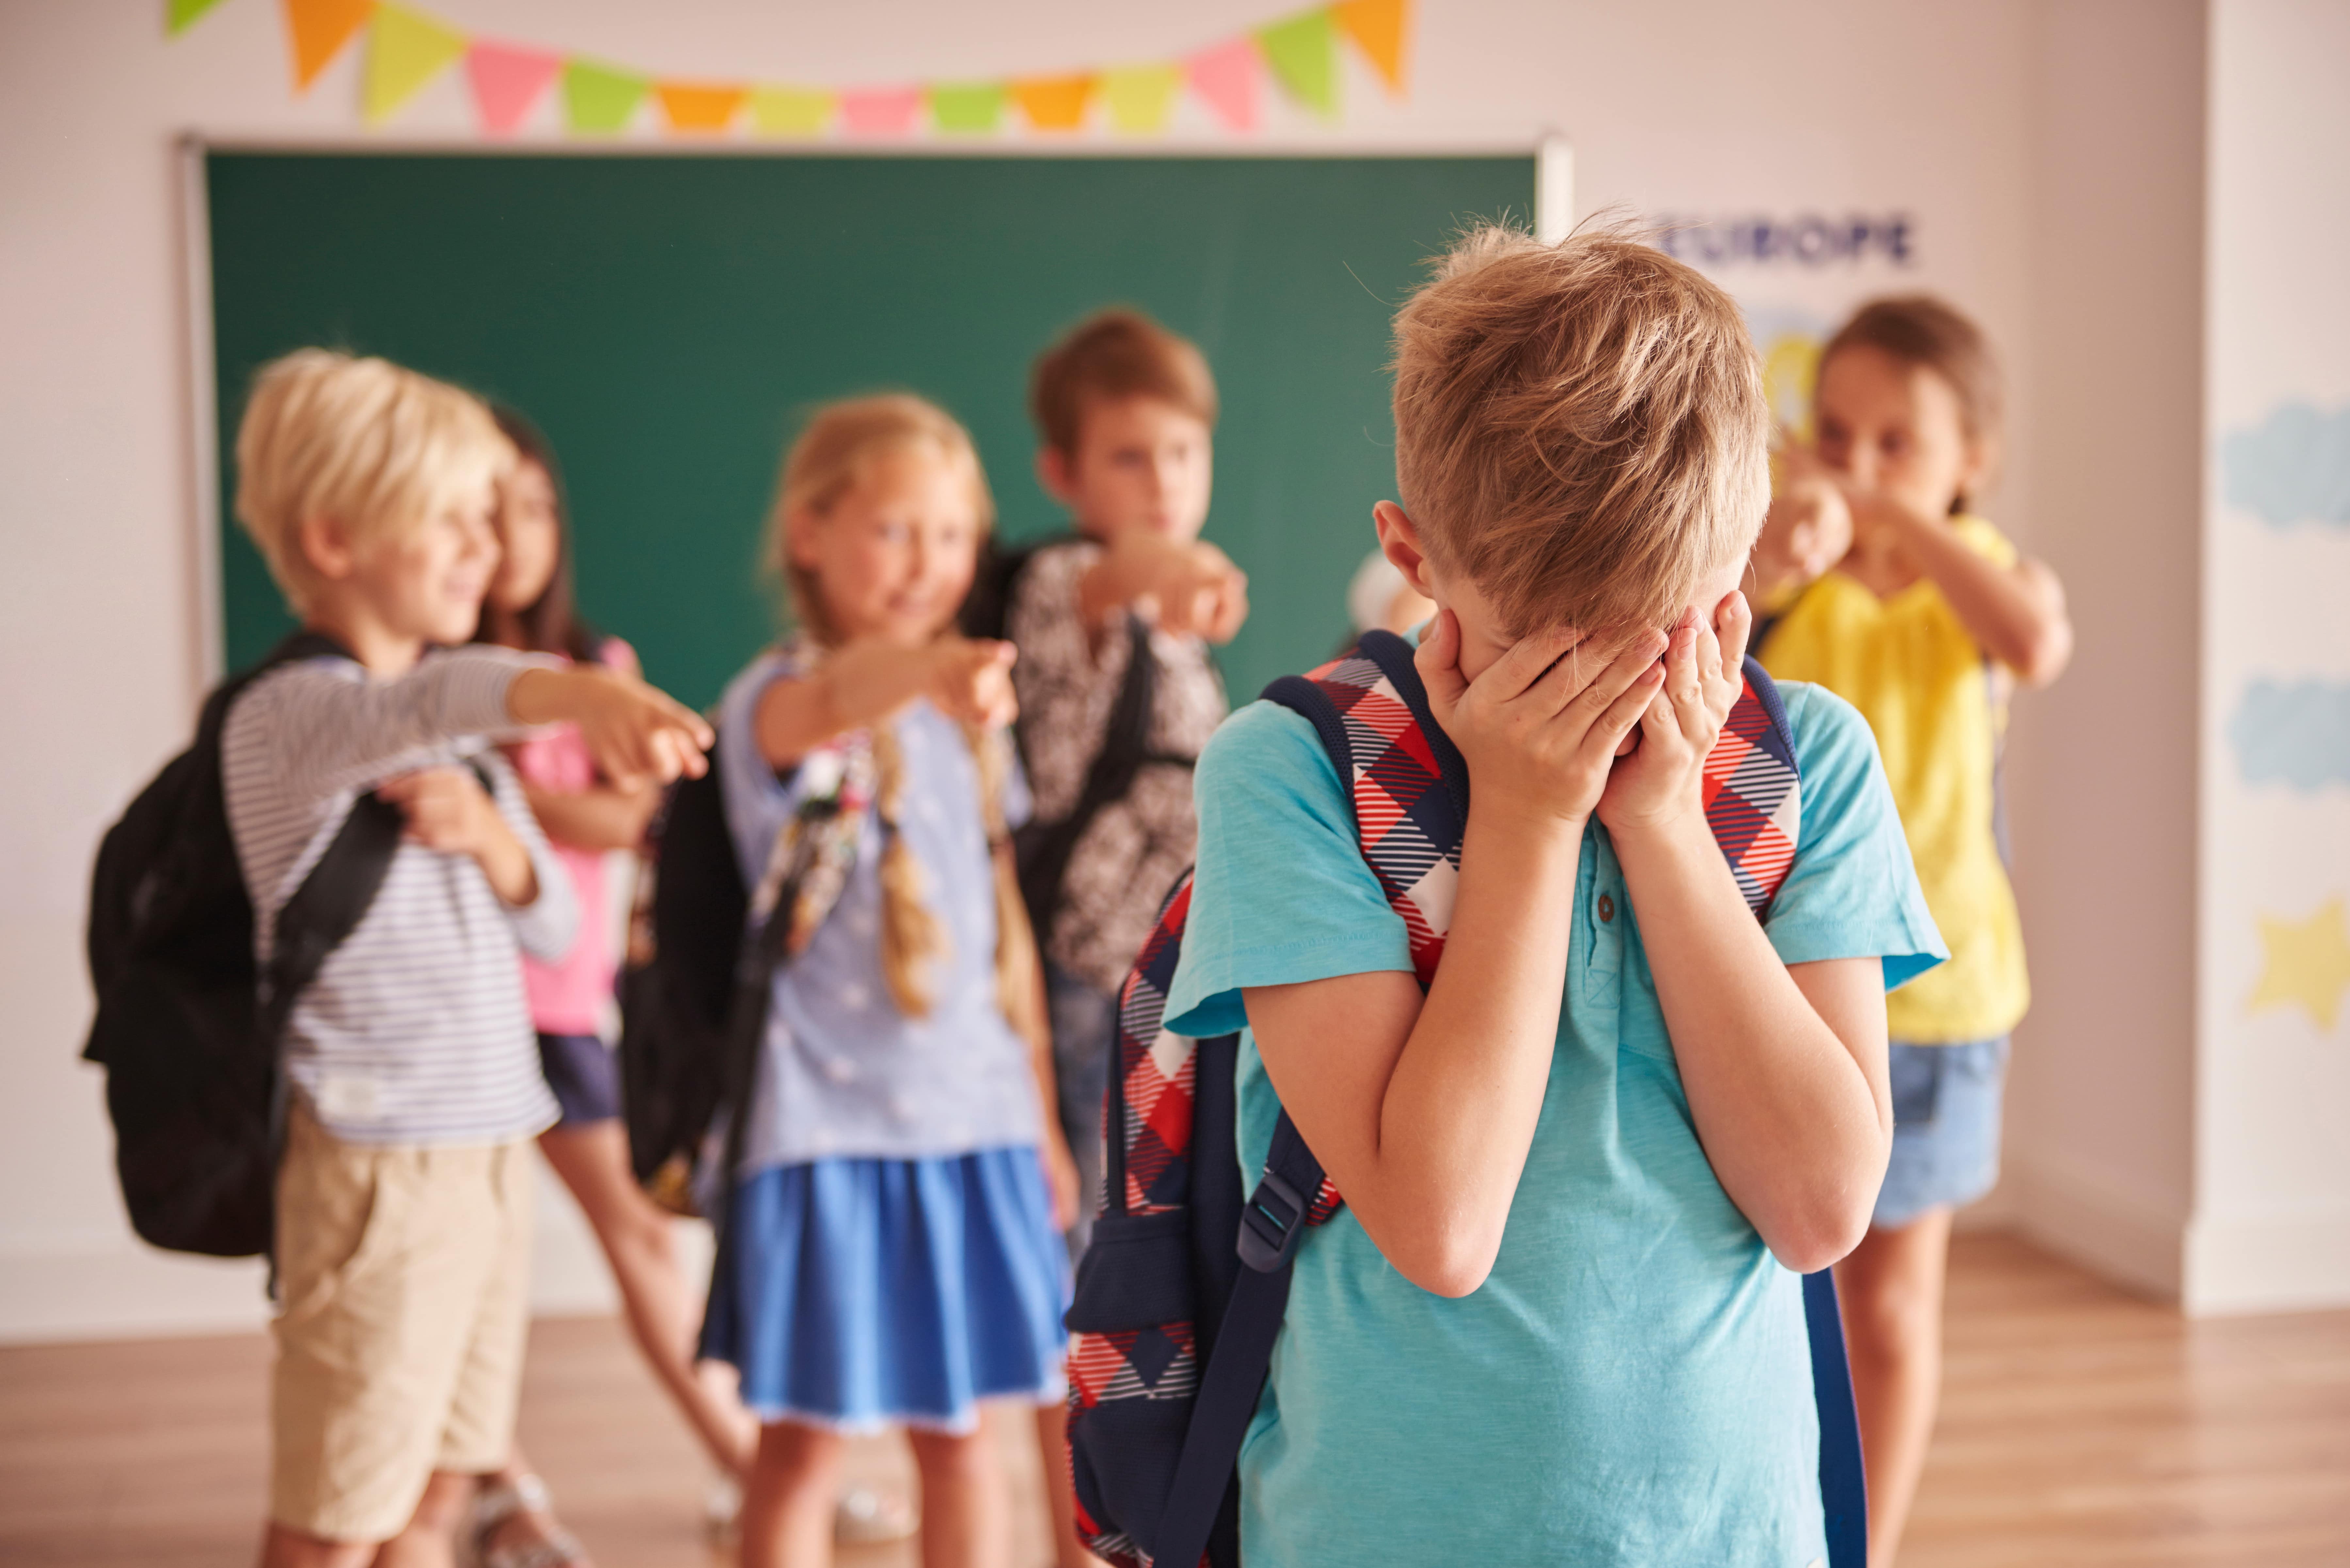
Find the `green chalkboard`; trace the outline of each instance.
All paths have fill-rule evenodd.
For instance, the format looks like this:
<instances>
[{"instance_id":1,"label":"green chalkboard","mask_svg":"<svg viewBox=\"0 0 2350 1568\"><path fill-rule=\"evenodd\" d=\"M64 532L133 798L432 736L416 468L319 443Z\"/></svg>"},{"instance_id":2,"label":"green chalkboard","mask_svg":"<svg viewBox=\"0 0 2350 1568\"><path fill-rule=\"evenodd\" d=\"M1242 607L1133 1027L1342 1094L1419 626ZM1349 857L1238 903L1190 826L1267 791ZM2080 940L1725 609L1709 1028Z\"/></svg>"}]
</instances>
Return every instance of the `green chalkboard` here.
<instances>
[{"instance_id":1,"label":"green chalkboard","mask_svg":"<svg viewBox=\"0 0 2350 1568\"><path fill-rule=\"evenodd\" d=\"M546 430L566 469L577 524L580 598L590 618L637 645L653 679L694 703L707 702L776 628L774 591L756 568L758 536L784 445L812 402L878 387L906 387L937 398L974 431L1010 538L1065 525L1035 483L1024 391L1029 361L1062 328L1097 306L1135 304L1203 346L1224 400L1209 534L1251 574L1254 615L1222 659L1236 697L1323 658L1344 632L1343 584L1370 544L1369 506L1393 490L1386 360L1389 316L1430 256L1464 220L1532 214L1535 161L1526 157L1276 158L376 155L212 151L206 160L224 519L233 516L234 426L255 368L308 343L381 354L515 404ZM221 550L227 666L254 659L287 624L276 593L243 535L226 522Z\"/></svg>"}]
</instances>

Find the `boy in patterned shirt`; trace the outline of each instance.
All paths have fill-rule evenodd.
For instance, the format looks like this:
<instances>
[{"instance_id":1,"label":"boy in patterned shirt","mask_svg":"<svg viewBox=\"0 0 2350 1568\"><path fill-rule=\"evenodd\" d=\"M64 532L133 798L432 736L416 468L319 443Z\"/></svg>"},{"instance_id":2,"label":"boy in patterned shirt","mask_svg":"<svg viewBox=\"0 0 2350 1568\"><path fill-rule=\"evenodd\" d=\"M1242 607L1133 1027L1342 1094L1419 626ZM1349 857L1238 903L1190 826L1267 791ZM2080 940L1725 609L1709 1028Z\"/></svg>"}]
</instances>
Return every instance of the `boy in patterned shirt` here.
<instances>
[{"instance_id":1,"label":"boy in patterned shirt","mask_svg":"<svg viewBox=\"0 0 2350 1568\"><path fill-rule=\"evenodd\" d=\"M1045 961L1061 1117L1088 1197L1070 1238L1073 1257L1085 1250L1100 1176L1100 1118L1121 981L1155 919L1159 900L1192 859L1196 830L1190 766L1228 708L1207 644L1229 642L1247 617L1246 578L1222 551L1200 539L1209 505L1216 388L1199 348L1131 310L1108 309L1086 319L1035 362L1030 404L1042 442L1036 466L1045 489L1069 512L1076 537L1041 547L1020 569L1006 598L1005 634L1020 650L1013 673L1021 709L1017 732L1034 792L1036 825L1023 834L1021 875Z\"/></svg>"}]
</instances>

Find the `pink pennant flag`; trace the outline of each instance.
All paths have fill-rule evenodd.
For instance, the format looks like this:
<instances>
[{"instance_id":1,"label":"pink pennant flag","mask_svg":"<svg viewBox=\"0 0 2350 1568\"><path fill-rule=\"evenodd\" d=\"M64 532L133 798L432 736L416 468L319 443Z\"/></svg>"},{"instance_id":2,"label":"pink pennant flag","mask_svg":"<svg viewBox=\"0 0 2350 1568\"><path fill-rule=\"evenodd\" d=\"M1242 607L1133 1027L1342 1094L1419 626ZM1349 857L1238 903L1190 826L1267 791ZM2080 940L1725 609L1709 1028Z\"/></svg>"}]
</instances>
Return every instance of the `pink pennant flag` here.
<instances>
[{"instance_id":1,"label":"pink pennant flag","mask_svg":"<svg viewBox=\"0 0 2350 1568\"><path fill-rule=\"evenodd\" d=\"M840 95L839 105L843 127L849 135L903 136L912 130L924 103L924 94L919 87L847 91Z\"/></svg>"},{"instance_id":2,"label":"pink pennant flag","mask_svg":"<svg viewBox=\"0 0 2350 1568\"><path fill-rule=\"evenodd\" d=\"M1191 55L1183 62L1191 89L1210 106L1229 130L1246 133L1255 129L1257 115L1257 83L1260 61L1257 47L1250 37L1241 36Z\"/></svg>"},{"instance_id":3,"label":"pink pennant flag","mask_svg":"<svg viewBox=\"0 0 2350 1568\"><path fill-rule=\"evenodd\" d=\"M501 136L515 131L556 76L562 62L557 55L478 40L468 49L466 67L479 120L485 130Z\"/></svg>"}]
</instances>

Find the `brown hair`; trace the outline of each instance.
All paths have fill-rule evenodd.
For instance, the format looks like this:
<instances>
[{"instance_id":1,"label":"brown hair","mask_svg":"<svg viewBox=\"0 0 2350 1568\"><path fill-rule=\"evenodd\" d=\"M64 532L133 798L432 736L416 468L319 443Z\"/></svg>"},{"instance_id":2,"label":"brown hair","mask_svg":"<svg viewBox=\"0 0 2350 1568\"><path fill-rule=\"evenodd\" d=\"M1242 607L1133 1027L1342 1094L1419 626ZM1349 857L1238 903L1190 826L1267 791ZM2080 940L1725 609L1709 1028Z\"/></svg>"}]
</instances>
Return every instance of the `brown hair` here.
<instances>
[{"instance_id":1,"label":"brown hair","mask_svg":"<svg viewBox=\"0 0 2350 1568\"><path fill-rule=\"evenodd\" d=\"M910 393L886 393L837 401L817 409L787 452L770 519L769 551L785 580L795 617L820 649L837 642L815 575L791 559L789 538L795 517L821 516L854 489L875 461L895 452L921 451L968 472L975 512L983 533L993 524L993 503L975 447L959 421L935 404ZM947 929L925 898L925 877L899 828L907 783L904 754L891 726L882 722L870 729L875 774L875 808L886 844L878 871L883 905L880 930L884 980L897 1006L907 1017L926 1017L935 1002L928 971L948 946ZM995 961L1000 1006L1024 1035L1030 1033L1035 949L1010 857L1001 801L1010 763L1003 738L965 729L976 766L994 875L998 931Z\"/></svg>"},{"instance_id":2,"label":"brown hair","mask_svg":"<svg viewBox=\"0 0 2350 1568\"><path fill-rule=\"evenodd\" d=\"M577 615L576 608L570 514L561 472L546 437L523 413L504 404L491 404L491 415L522 462L537 466L546 475L553 491L556 536L555 568L537 599L515 616L527 651L566 654L582 664L601 659L604 637ZM487 604L474 641L491 641Z\"/></svg>"},{"instance_id":3,"label":"brown hair","mask_svg":"<svg viewBox=\"0 0 2350 1568\"><path fill-rule=\"evenodd\" d=\"M1513 228L1488 224L1471 231L1433 264L1434 276L1400 310L1394 324L1394 409L1399 497L1434 557L1468 576L1517 635L1545 626L1669 625L1695 597L1704 576L1748 548L1768 504L1768 411L1758 358L1736 305L1701 275L1617 227L1585 231L1554 245Z\"/></svg>"},{"instance_id":4,"label":"brown hair","mask_svg":"<svg viewBox=\"0 0 2350 1568\"><path fill-rule=\"evenodd\" d=\"M1817 364L1820 374L1837 352L1852 347L1874 348L1904 366L1927 369L1947 383L1956 398L1963 433L1988 452L1995 450L2002 430L2003 392L2000 364L1988 338L1972 320L1951 305L1933 296L1921 294L1878 298L1863 305L1824 347ZM1967 510L1971 500L1963 490L1950 505L1953 516Z\"/></svg>"},{"instance_id":5,"label":"brown hair","mask_svg":"<svg viewBox=\"0 0 2350 1568\"><path fill-rule=\"evenodd\" d=\"M382 359L306 348L272 361L258 371L237 433L235 515L260 551L293 609L305 614L318 582L299 539L303 523L320 516L336 519L356 546L412 529L471 487L491 485L513 456L482 402L467 391Z\"/></svg>"},{"instance_id":6,"label":"brown hair","mask_svg":"<svg viewBox=\"0 0 2350 1568\"><path fill-rule=\"evenodd\" d=\"M1045 445L1070 456L1076 452L1087 403L1146 396L1171 404L1212 427L1220 412L1216 389L1205 358L1196 346L1131 308L1109 308L1086 318L1038 358L1031 369L1030 410Z\"/></svg>"}]
</instances>

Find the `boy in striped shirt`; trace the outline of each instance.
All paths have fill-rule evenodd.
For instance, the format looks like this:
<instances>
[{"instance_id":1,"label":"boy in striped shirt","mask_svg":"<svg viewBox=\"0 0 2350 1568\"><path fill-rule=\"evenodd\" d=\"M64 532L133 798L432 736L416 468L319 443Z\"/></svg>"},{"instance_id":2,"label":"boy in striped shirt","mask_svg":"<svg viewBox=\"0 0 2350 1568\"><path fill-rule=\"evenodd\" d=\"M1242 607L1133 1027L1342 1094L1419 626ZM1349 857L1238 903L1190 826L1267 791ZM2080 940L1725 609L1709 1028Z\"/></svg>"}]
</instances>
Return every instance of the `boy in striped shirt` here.
<instances>
[{"instance_id":1,"label":"boy in striped shirt","mask_svg":"<svg viewBox=\"0 0 2350 1568\"><path fill-rule=\"evenodd\" d=\"M367 914L292 1009L284 1044L292 1094L276 1227L282 1299L272 1397L274 1469L264 1564L363 1564L396 1539L402 1562L443 1562L473 1479L507 1459L526 1326L531 1139L556 1116L540 1072L517 957L566 951L577 923L571 891L494 740L542 723L575 722L608 774L665 780L700 768L709 732L696 716L640 681L465 644L497 556L489 521L494 482L511 454L485 409L467 393L380 360L303 349L262 370L239 433L237 514L302 621L348 653L287 664L255 681L231 707L223 733L224 794L265 963L275 918L364 791L399 805L408 831Z\"/></svg>"}]
</instances>

